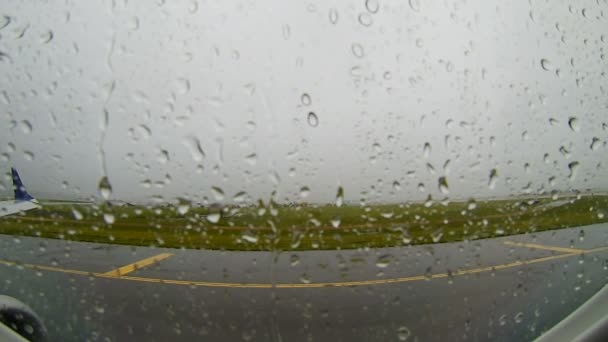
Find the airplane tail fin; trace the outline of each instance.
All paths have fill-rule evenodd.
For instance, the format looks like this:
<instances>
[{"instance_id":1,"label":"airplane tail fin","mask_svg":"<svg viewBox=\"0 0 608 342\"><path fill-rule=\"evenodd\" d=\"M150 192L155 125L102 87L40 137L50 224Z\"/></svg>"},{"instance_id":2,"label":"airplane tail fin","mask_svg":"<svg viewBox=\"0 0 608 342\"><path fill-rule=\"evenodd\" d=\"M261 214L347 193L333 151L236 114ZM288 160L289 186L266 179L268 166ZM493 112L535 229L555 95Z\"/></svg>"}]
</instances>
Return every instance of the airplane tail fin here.
<instances>
[{"instance_id":1,"label":"airplane tail fin","mask_svg":"<svg viewBox=\"0 0 608 342\"><path fill-rule=\"evenodd\" d=\"M25 187L22 182L18 173L15 168L11 168L11 172L12 176L14 192L15 200L26 201L35 201L34 197L33 197L26 191Z\"/></svg>"}]
</instances>

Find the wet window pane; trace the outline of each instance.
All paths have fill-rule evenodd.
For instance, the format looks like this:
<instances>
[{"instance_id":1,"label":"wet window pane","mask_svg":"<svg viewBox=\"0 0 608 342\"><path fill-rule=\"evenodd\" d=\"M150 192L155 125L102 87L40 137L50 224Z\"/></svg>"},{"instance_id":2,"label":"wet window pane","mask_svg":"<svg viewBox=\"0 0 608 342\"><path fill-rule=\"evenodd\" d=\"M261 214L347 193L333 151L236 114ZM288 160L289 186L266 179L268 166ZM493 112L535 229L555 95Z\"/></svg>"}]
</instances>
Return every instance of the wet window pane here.
<instances>
[{"instance_id":1,"label":"wet window pane","mask_svg":"<svg viewBox=\"0 0 608 342\"><path fill-rule=\"evenodd\" d=\"M312 341L533 340L560 323L607 284L608 243L606 55L608 33L606 2L394 1L375 0L289 3L282 1L173 2L157 0L145 3L131 1L8 3L0 11L0 192L0 328L31 340L141 340Z\"/></svg>"}]
</instances>

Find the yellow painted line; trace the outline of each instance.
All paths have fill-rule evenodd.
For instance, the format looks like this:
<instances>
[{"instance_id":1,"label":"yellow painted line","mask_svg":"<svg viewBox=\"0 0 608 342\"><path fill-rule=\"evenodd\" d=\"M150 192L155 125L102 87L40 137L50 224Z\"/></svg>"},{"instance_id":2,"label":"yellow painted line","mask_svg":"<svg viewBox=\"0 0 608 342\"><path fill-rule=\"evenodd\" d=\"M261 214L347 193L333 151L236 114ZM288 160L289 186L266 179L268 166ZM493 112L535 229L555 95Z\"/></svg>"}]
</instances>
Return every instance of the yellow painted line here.
<instances>
[{"instance_id":1,"label":"yellow painted line","mask_svg":"<svg viewBox=\"0 0 608 342\"><path fill-rule=\"evenodd\" d=\"M148 258L146 258L138 261L118 268L105 273L103 275L114 276L120 276L125 275L134 271L158 262L170 257L174 254L170 253L162 253Z\"/></svg>"},{"instance_id":2,"label":"yellow painted line","mask_svg":"<svg viewBox=\"0 0 608 342\"><path fill-rule=\"evenodd\" d=\"M520 260L508 263L470 269L460 270L449 273L439 273L423 276L414 276L384 279L378 279L358 281L338 282L302 283L279 283L275 284L267 283L233 283L179 280L128 276L124 275L116 275L111 272L101 273L97 273L30 264L24 264L12 261L0 260L0 264L47 271L111 279L142 282L203 287L240 288L263 288L267 289L271 288L284 289L309 288L346 287L367 286L400 283L426 280L476 274L486 272L492 272L512 268L555 260L580 255L608 251L608 246L598 247L593 249L548 256L526 260Z\"/></svg>"},{"instance_id":3,"label":"yellow painted line","mask_svg":"<svg viewBox=\"0 0 608 342\"><path fill-rule=\"evenodd\" d=\"M14 261L0 260L0 264L8 266L12 266L25 268L37 270L41 270L53 272L58 272L71 274L91 276L95 276L95 273L84 271L55 267L40 265L30 264L26 263L22 263Z\"/></svg>"},{"instance_id":4,"label":"yellow painted line","mask_svg":"<svg viewBox=\"0 0 608 342\"><path fill-rule=\"evenodd\" d=\"M585 253L594 253L604 251L608 251L608 246L603 246L605 247L600 247L592 249L586 250L585 249Z\"/></svg>"},{"instance_id":5,"label":"yellow painted line","mask_svg":"<svg viewBox=\"0 0 608 342\"><path fill-rule=\"evenodd\" d=\"M526 243L522 243L510 241L505 241L504 244L514 246L522 247L526 247L536 249L548 250L565 253L582 253L586 251L582 249L567 248L555 246L551 246L538 244Z\"/></svg>"}]
</instances>

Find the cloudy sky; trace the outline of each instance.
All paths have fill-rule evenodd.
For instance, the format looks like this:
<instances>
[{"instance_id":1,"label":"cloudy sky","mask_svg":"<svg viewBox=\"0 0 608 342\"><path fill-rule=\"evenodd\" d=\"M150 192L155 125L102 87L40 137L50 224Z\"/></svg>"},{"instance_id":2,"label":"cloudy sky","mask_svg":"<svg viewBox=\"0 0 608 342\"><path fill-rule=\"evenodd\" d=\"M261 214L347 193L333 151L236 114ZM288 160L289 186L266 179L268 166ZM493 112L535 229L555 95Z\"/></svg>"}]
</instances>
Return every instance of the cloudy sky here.
<instances>
[{"instance_id":1,"label":"cloudy sky","mask_svg":"<svg viewBox=\"0 0 608 342\"><path fill-rule=\"evenodd\" d=\"M608 134L607 90L608 10L594 1L541 3L486 1L333 1L301 2L271 1L159 2L128 1L64 2L8 2L0 14L0 145L2 172L16 165L34 196L68 199L97 196L100 179L107 175L113 190L111 198L132 201L171 201L178 197L211 202L275 197L277 201L331 202L342 185L347 201L396 202L409 200L505 196L516 194L608 188L606 141ZM4 177L2 194L9 194L9 179ZM439 189L444 179L448 188Z\"/></svg>"}]
</instances>

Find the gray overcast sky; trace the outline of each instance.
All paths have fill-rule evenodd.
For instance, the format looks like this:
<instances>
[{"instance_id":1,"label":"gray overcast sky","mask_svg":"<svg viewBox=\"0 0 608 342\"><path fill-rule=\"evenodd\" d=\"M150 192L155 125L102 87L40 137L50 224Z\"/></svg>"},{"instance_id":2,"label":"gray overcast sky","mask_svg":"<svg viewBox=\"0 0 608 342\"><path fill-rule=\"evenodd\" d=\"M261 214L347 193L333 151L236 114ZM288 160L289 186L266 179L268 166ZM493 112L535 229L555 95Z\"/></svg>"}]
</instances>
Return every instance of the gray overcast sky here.
<instances>
[{"instance_id":1,"label":"gray overcast sky","mask_svg":"<svg viewBox=\"0 0 608 342\"><path fill-rule=\"evenodd\" d=\"M501 196L541 191L608 188L606 142L608 21L606 4L593 1L559 2L437 1L349 1L291 2L276 0L263 3L249 1L194 2L89 1L66 5L62 0L42 3L10 1L3 6L0 22L0 98L2 105L0 132L3 172L15 164L32 194L44 197L81 198L96 195L100 178L106 173L113 187L112 199L149 202L156 195L167 201L180 197L218 201L216 186L230 201L237 192L246 192L251 199L268 198L274 190L278 201L299 200L302 186L311 189L306 201L333 202L338 186L344 187L346 200L378 202L450 198ZM446 177L450 193L439 191L439 177ZM494 188L488 186L493 168L498 174ZM9 180L5 176L3 193L8 193ZM318 120L308 120L312 111Z\"/></svg>"}]
</instances>

